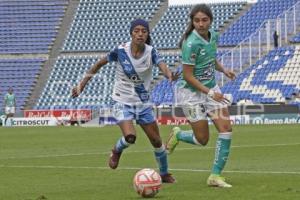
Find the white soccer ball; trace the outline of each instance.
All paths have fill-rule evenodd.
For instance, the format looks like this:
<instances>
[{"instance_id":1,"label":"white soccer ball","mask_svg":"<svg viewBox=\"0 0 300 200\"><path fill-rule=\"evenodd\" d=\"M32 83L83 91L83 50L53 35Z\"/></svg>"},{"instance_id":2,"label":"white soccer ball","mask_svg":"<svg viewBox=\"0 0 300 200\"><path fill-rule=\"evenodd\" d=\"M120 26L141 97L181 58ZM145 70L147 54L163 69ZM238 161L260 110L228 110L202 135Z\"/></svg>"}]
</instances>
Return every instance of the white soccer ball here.
<instances>
[{"instance_id":1,"label":"white soccer ball","mask_svg":"<svg viewBox=\"0 0 300 200\"><path fill-rule=\"evenodd\" d=\"M152 169L146 168L138 171L135 175L133 181L133 185L136 192L141 196L146 198L153 197L158 193L161 187L162 183L161 177L159 173Z\"/></svg>"}]
</instances>

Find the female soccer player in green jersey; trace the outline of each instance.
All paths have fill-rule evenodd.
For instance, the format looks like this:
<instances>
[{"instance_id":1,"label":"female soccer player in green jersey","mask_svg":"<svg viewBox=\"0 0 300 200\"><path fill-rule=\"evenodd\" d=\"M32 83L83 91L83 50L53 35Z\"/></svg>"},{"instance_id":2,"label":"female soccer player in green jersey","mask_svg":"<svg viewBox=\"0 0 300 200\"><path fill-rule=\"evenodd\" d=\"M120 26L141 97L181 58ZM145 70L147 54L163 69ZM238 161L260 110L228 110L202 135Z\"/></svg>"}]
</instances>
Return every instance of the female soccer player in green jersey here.
<instances>
[{"instance_id":1,"label":"female soccer player in green jersey","mask_svg":"<svg viewBox=\"0 0 300 200\"><path fill-rule=\"evenodd\" d=\"M213 21L212 13L209 7L204 4L200 4L193 7L190 14L190 22L180 42L180 46L182 50L182 56L183 74L177 85L175 97L177 105L181 106L185 115L190 123L192 130L184 131L177 127L173 128L166 145L169 155L173 152L176 146L180 141L196 145L206 145L209 139L209 132L207 116L211 118L219 133L216 145L215 157L211 174L207 180L208 186L225 187L232 187L230 184L226 183L224 178L220 176L228 157L230 149L232 130L229 118L229 112L227 107L230 102L224 96L216 83L215 74L215 70L222 72L230 79L235 79L235 74L231 71L227 70L216 60L217 44L218 34L209 28Z\"/></svg>"},{"instance_id":2,"label":"female soccer player in green jersey","mask_svg":"<svg viewBox=\"0 0 300 200\"><path fill-rule=\"evenodd\" d=\"M13 88L11 87L10 87L7 93L4 98L4 102L5 110L6 117L4 121L4 125L10 126L10 123L7 123L8 118L10 118L14 116L16 107L16 100L15 96L13 92Z\"/></svg>"}]
</instances>

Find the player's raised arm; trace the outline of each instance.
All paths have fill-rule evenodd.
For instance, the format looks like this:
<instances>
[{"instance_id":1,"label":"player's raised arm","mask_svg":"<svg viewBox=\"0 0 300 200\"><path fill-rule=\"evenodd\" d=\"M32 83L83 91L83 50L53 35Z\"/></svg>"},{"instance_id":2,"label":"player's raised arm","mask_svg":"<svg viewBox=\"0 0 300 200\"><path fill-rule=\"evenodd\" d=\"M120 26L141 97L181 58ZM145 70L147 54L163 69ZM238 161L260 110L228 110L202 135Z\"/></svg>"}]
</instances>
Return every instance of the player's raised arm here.
<instances>
[{"instance_id":1,"label":"player's raised arm","mask_svg":"<svg viewBox=\"0 0 300 200\"><path fill-rule=\"evenodd\" d=\"M72 90L72 97L74 98L79 96L80 94L84 89L84 88L90 79L98 72L101 67L108 63L107 57L104 57L95 63L86 73L84 77Z\"/></svg>"}]
</instances>

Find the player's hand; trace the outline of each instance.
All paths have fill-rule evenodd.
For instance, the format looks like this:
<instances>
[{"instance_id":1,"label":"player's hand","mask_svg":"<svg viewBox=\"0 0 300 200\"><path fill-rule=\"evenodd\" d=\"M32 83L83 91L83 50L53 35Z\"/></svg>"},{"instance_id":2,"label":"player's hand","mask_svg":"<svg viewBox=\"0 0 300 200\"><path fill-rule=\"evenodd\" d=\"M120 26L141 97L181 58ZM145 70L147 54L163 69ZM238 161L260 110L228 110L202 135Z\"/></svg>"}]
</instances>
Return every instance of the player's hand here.
<instances>
[{"instance_id":1,"label":"player's hand","mask_svg":"<svg viewBox=\"0 0 300 200\"><path fill-rule=\"evenodd\" d=\"M83 90L84 89L84 85L80 84L79 85L72 88L72 98L74 98L78 97Z\"/></svg>"},{"instance_id":2,"label":"player's hand","mask_svg":"<svg viewBox=\"0 0 300 200\"><path fill-rule=\"evenodd\" d=\"M224 96L223 94L216 92L214 92L213 99L214 100L218 102L225 103L226 104L230 104L230 100L225 97Z\"/></svg>"},{"instance_id":3,"label":"player's hand","mask_svg":"<svg viewBox=\"0 0 300 200\"><path fill-rule=\"evenodd\" d=\"M225 76L232 80L236 78L236 76L234 72L230 70L225 70L224 72Z\"/></svg>"},{"instance_id":4,"label":"player's hand","mask_svg":"<svg viewBox=\"0 0 300 200\"><path fill-rule=\"evenodd\" d=\"M171 78L170 76L169 81L176 81L179 77L181 74L181 72L177 72L175 73L171 73Z\"/></svg>"}]
</instances>

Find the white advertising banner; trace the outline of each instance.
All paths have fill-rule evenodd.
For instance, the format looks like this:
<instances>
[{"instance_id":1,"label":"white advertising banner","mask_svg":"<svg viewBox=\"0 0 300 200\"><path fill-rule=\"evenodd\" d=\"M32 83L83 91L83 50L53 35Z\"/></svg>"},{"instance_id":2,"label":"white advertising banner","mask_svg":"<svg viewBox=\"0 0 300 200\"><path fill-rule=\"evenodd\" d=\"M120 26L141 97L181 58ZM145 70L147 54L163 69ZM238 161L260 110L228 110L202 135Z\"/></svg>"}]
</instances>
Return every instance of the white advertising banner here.
<instances>
[{"instance_id":1,"label":"white advertising banner","mask_svg":"<svg viewBox=\"0 0 300 200\"><path fill-rule=\"evenodd\" d=\"M56 118L19 118L13 117L15 118L9 118L7 121L5 126L40 126L57 126L59 122L58 121Z\"/></svg>"}]
</instances>

